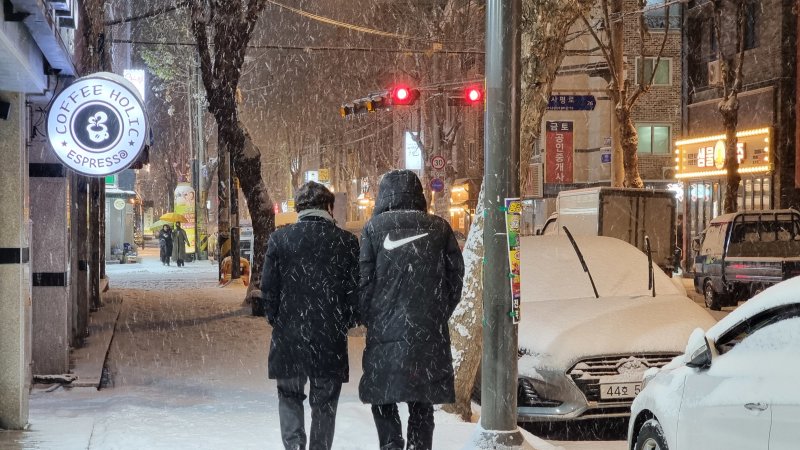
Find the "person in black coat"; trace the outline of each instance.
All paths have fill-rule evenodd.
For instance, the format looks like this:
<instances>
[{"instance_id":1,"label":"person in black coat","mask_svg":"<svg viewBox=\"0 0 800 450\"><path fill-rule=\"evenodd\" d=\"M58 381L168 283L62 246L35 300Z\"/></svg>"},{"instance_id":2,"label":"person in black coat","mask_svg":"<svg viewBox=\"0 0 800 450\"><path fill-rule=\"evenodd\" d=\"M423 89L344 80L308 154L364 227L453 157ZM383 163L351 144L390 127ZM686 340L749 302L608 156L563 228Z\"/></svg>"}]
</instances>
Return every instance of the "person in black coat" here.
<instances>
[{"instance_id":1,"label":"person in black coat","mask_svg":"<svg viewBox=\"0 0 800 450\"><path fill-rule=\"evenodd\" d=\"M269 379L277 379L281 431L285 449L306 449L303 402L305 382L310 379L310 402L312 417L310 436L310 450L330 449L333 441L336 411L342 383L349 380L347 330L355 325L358 296L358 241L354 235L337 227L331 215L335 197L324 185L309 181L298 190L295 200L298 222L271 233L264 263L261 287L267 319L273 327L268 362Z\"/></svg>"},{"instance_id":2,"label":"person in black coat","mask_svg":"<svg viewBox=\"0 0 800 450\"><path fill-rule=\"evenodd\" d=\"M451 355L448 321L461 296L464 265L459 246L449 223L440 217L428 214L421 184L414 172L402 170L387 173L382 180L372 219L366 224L362 233L360 257L360 314L367 331L363 365L364 372L359 387L359 395L362 402L371 404L382 450L404 449L402 428L396 403L408 403L409 415L407 436L409 449L431 450L434 426L433 404L454 403L454 374Z\"/></svg>"},{"instance_id":3,"label":"person in black coat","mask_svg":"<svg viewBox=\"0 0 800 450\"><path fill-rule=\"evenodd\" d=\"M163 265L170 265L170 256L171 258L173 244L171 228L167 225L163 225L162 229L160 230L158 235L159 241L160 258Z\"/></svg>"}]
</instances>

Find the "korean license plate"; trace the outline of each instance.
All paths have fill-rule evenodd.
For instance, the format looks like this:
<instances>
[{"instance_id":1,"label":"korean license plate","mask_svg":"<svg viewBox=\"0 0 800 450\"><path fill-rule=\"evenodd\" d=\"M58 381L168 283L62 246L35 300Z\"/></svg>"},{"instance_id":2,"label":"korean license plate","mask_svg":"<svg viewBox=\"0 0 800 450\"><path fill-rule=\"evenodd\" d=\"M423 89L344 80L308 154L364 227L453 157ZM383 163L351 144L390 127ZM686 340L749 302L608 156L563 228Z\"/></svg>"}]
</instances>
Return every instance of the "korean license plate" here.
<instances>
[{"instance_id":1,"label":"korean license plate","mask_svg":"<svg viewBox=\"0 0 800 450\"><path fill-rule=\"evenodd\" d=\"M600 384L600 399L619 399L634 398L642 390L642 385L639 381L634 383L622 383Z\"/></svg>"}]
</instances>

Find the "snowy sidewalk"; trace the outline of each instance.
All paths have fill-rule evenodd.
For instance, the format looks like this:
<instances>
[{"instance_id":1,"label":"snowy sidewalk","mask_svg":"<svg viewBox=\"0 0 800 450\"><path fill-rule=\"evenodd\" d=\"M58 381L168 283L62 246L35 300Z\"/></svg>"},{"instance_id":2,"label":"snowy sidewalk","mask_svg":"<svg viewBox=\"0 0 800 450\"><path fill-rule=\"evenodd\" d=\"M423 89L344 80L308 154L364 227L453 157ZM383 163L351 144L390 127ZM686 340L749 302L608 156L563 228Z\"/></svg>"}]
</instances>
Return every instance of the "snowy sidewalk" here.
<instances>
[{"instance_id":1,"label":"snowy sidewalk","mask_svg":"<svg viewBox=\"0 0 800 450\"><path fill-rule=\"evenodd\" d=\"M267 359L270 329L263 318L252 317L242 303L244 288L216 288L216 267L206 261L187 264L185 268L165 267L147 253L142 263L108 267L111 292L123 299L107 362L112 386L100 390L77 388L49 392L36 388L31 397L30 432L0 432L0 449L281 449L275 382L267 379ZM338 411L334 450L364 450L377 448L377 436L369 407L358 400L357 390L364 344L364 337L350 337L351 380L343 388ZM477 425L462 422L454 416L437 411L434 444L437 450L461 450ZM622 450L625 443L595 443L558 444L569 450L589 449ZM539 450L559 448L531 437ZM401 413L407 420L405 408L401 406ZM306 422L311 423L307 407Z\"/></svg>"}]
</instances>

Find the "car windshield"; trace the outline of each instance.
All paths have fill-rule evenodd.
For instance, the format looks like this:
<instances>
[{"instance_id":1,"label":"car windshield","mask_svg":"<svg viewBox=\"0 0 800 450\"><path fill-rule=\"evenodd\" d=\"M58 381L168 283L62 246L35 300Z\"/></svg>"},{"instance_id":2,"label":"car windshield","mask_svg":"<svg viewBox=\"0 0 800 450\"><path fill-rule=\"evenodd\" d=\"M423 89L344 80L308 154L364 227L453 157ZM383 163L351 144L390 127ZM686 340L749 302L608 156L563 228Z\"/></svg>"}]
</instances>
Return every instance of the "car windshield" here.
<instances>
[{"instance_id":1,"label":"car windshield","mask_svg":"<svg viewBox=\"0 0 800 450\"><path fill-rule=\"evenodd\" d=\"M522 302L585 298L595 298L590 282L572 246L566 236L559 235L523 237L521 241L521 276ZM598 236L575 236L576 241L594 278L600 298L615 297L651 296L648 287L648 262L645 254L631 245L618 239ZM656 291L658 295L671 295L680 294L676 287L662 271L656 267L655 272Z\"/></svg>"},{"instance_id":2,"label":"car windshield","mask_svg":"<svg viewBox=\"0 0 800 450\"><path fill-rule=\"evenodd\" d=\"M743 220L735 220L732 225L728 252L728 256L739 257L788 257L800 254L800 224L788 217L781 219L774 220L768 215L759 220L748 217Z\"/></svg>"}]
</instances>

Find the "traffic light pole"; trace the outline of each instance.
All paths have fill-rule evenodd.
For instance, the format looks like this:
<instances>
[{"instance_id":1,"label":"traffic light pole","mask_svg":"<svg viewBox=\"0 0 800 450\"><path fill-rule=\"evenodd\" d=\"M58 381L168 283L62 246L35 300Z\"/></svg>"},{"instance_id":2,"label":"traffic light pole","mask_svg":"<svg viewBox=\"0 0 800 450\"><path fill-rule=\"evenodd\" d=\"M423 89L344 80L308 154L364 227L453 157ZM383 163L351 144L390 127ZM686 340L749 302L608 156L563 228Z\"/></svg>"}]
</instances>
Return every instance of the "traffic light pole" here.
<instances>
[{"instance_id":1,"label":"traffic light pole","mask_svg":"<svg viewBox=\"0 0 800 450\"><path fill-rule=\"evenodd\" d=\"M519 131L518 120L520 95L519 88L519 26L521 7L521 0L488 0L486 8L486 109L484 121L485 129L485 218L484 241L485 254L484 275L484 309L483 352L481 370L481 425L473 437L472 448L503 448L530 449L517 425L517 329L512 320L512 298L509 277L510 272L505 217L505 198L519 197Z\"/></svg>"}]
</instances>

